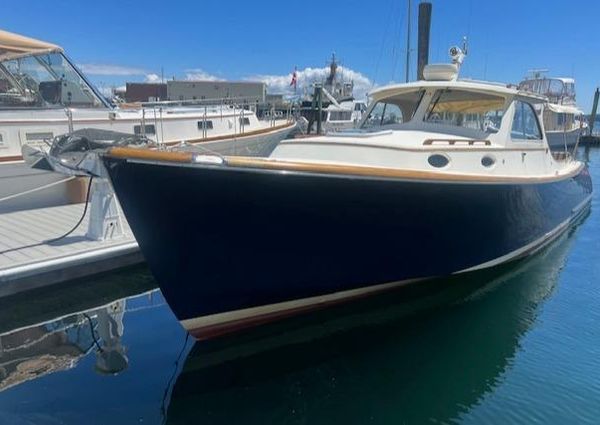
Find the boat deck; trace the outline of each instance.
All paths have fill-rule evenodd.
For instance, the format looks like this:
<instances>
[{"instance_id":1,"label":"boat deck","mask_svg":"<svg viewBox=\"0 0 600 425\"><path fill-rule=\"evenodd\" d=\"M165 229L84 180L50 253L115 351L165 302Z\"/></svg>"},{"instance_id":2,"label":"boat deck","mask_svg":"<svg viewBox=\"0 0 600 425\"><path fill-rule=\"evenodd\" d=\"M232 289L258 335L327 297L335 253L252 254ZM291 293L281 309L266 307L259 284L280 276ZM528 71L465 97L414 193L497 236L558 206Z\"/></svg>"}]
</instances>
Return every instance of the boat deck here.
<instances>
[{"instance_id":1,"label":"boat deck","mask_svg":"<svg viewBox=\"0 0 600 425\"><path fill-rule=\"evenodd\" d=\"M141 262L143 257L125 219L123 221L125 235L117 239L102 241L92 240L86 237L89 217L89 211L75 231L66 237L56 241L51 241L67 232L79 221L84 209L84 203L6 213L0 216L0 296L9 295L28 290L90 275Z\"/></svg>"}]
</instances>

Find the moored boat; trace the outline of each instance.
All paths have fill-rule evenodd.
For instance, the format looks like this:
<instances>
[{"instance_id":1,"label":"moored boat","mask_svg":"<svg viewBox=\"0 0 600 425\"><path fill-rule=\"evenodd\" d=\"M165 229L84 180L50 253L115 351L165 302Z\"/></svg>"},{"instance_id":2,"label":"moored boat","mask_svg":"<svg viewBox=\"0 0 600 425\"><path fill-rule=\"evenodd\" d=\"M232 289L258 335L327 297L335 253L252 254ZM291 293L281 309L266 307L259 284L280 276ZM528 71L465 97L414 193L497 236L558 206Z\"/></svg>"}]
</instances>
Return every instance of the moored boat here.
<instances>
[{"instance_id":1,"label":"moored boat","mask_svg":"<svg viewBox=\"0 0 600 425\"><path fill-rule=\"evenodd\" d=\"M258 99L209 99L184 102L174 101L112 105L65 54L61 46L0 30L0 200L62 181L59 174L30 169L23 161L21 150L23 146L28 146L45 148L54 137L71 131L89 128L141 135L162 146L175 146L183 142L195 149L229 155L268 155L277 143L295 129L295 122L284 116L259 120L254 110ZM15 210L37 208L66 203L69 194L65 184L58 184L51 188L2 203L0 213Z\"/></svg>"},{"instance_id":2,"label":"moored boat","mask_svg":"<svg viewBox=\"0 0 600 425\"><path fill-rule=\"evenodd\" d=\"M492 267L532 254L561 234L589 205L593 186L586 165L567 155L553 155L535 109L543 108L547 98L506 85L456 79L463 53L454 48L454 64L430 65L425 70L425 81L383 87L371 93L373 101L356 131L281 142L269 158L227 157L186 152L166 152L116 147L105 152L103 161L137 241L170 306L185 328L199 340L430 278Z\"/></svg>"},{"instance_id":3,"label":"moored boat","mask_svg":"<svg viewBox=\"0 0 600 425\"><path fill-rule=\"evenodd\" d=\"M542 115L549 148L556 151L564 151L576 145L579 138L588 127L583 118L584 113L577 105L576 101L575 82L574 78L553 78L542 75L542 71L533 71L533 75L523 80L518 86L522 89L548 97L548 102Z\"/></svg>"},{"instance_id":4,"label":"moored boat","mask_svg":"<svg viewBox=\"0 0 600 425\"><path fill-rule=\"evenodd\" d=\"M321 123L321 132L325 133L352 129L361 119L366 109L366 101L355 99L353 92L354 84L352 80L345 79L343 73L339 72L335 54L333 54L329 67L329 74L323 82L313 82L316 91L310 96L306 95L301 101L299 110L300 116L299 124L302 131L307 133L318 132L318 126L319 114ZM322 108L319 113L318 106L320 101ZM317 86L321 93L317 94Z\"/></svg>"}]
</instances>

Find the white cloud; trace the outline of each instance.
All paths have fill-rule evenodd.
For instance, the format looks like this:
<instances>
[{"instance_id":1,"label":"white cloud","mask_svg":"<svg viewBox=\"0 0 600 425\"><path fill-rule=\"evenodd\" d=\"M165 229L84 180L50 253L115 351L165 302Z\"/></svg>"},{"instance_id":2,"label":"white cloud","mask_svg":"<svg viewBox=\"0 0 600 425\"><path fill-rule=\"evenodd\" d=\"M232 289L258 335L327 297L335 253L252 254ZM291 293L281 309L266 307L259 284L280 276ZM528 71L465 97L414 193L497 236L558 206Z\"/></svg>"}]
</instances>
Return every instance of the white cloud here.
<instances>
[{"instance_id":1,"label":"white cloud","mask_svg":"<svg viewBox=\"0 0 600 425\"><path fill-rule=\"evenodd\" d=\"M139 68L116 65L98 64L79 64L80 69L86 74L91 75L120 76L144 76L144 81L151 83L160 83L162 78L158 74ZM290 95L294 94L293 88L290 84L292 77L292 73L285 75L251 75L242 79L248 81L261 81L267 83L268 93L278 93ZM338 66L338 74L345 80L350 80L354 82L354 97L361 99L376 86L368 77L358 71L342 66ZM329 67L315 68L308 67L297 71L297 77L298 95L311 90L312 83L324 81L329 73ZM220 77L209 73L200 68L184 69L184 80L225 81Z\"/></svg>"},{"instance_id":2,"label":"white cloud","mask_svg":"<svg viewBox=\"0 0 600 425\"><path fill-rule=\"evenodd\" d=\"M139 68L116 65L102 64L77 64L83 73L90 75L122 76L144 75L148 72Z\"/></svg>"},{"instance_id":3,"label":"white cloud","mask_svg":"<svg viewBox=\"0 0 600 425\"><path fill-rule=\"evenodd\" d=\"M157 74L153 73L148 73L150 74L146 74L145 78L145 82L150 83L158 83L162 82L162 81L161 77Z\"/></svg>"},{"instance_id":4,"label":"white cloud","mask_svg":"<svg viewBox=\"0 0 600 425\"><path fill-rule=\"evenodd\" d=\"M199 68L188 69L184 70L186 80L193 80L214 81L223 81L223 79L207 72Z\"/></svg>"},{"instance_id":5,"label":"white cloud","mask_svg":"<svg viewBox=\"0 0 600 425\"><path fill-rule=\"evenodd\" d=\"M103 96L107 97L111 97L113 93L113 89L112 87L104 86L99 86L97 88L98 90Z\"/></svg>"},{"instance_id":6,"label":"white cloud","mask_svg":"<svg viewBox=\"0 0 600 425\"><path fill-rule=\"evenodd\" d=\"M290 84L292 79L292 73L285 75L258 75L250 76L244 79L250 81L261 81L266 83L269 93L293 94L294 90ZM344 80L350 80L354 82L354 95L357 99L365 97L366 93L375 87L374 83L362 73L343 66L338 66L338 75L343 77ZM302 93L306 90L310 90L311 86L314 82L323 82L329 73L329 67L317 68L309 68L297 71L297 83L298 93Z\"/></svg>"}]
</instances>

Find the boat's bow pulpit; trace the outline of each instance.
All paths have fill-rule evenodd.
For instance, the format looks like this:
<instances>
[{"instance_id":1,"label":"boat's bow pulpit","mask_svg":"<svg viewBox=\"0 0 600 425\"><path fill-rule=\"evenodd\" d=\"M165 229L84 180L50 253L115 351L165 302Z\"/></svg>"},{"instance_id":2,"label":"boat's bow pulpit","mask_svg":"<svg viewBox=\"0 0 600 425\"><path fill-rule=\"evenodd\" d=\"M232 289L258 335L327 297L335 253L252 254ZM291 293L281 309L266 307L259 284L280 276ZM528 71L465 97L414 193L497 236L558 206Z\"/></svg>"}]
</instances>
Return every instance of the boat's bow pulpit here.
<instances>
[{"instance_id":1,"label":"boat's bow pulpit","mask_svg":"<svg viewBox=\"0 0 600 425\"><path fill-rule=\"evenodd\" d=\"M89 206L90 214L86 236L92 240L105 240L121 238L125 235L122 215L117 198L109 181L109 177L99 155L112 146L147 146L148 141L139 136L96 129L83 129L68 134L56 137L53 142L48 152L26 145L22 146L22 153L26 162L33 168L58 172L69 176L89 178L88 190L86 202Z\"/></svg>"}]
</instances>

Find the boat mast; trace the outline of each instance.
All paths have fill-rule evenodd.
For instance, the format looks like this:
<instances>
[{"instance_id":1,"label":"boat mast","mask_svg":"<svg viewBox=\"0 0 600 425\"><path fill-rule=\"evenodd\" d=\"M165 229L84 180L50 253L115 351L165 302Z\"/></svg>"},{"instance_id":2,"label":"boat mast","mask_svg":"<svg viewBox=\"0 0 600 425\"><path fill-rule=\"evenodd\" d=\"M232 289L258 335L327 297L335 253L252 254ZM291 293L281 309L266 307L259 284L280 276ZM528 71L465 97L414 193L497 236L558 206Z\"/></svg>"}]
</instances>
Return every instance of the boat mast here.
<instances>
[{"instance_id":1,"label":"boat mast","mask_svg":"<svg viewBox=\"0 0 600 425\"><path fill-rule=\"evenodd\" d=\"M409 80L410 58L410 49L411 27L411 0L408 0L408 4L407 27L407 35L406 58L406 81L408 84Z\"/></svg>"}]
</instances>

